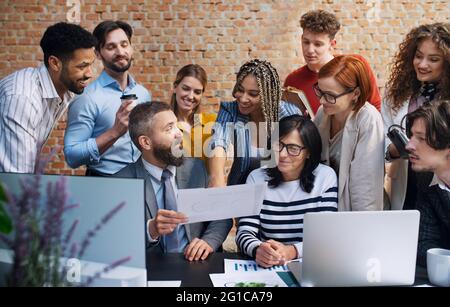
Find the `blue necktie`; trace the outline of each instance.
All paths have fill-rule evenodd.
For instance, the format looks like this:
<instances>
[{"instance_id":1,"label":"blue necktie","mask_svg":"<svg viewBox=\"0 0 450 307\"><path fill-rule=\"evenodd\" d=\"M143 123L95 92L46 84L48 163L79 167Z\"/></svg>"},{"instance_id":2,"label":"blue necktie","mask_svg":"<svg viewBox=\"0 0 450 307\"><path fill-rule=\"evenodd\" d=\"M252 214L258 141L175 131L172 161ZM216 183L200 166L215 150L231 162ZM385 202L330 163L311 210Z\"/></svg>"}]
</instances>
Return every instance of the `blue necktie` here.
<instances>
[{"instance_id":1,"label":"blue necktie","mask_svg":"<svg viewBox=\"0 0 450 307\"><path fill-rule=\"evenodd\" d=\"M173 187L170 179L172 174L169 170L165 169L162 174L161 180L163 185L164 201L164 208L167 210L172 210L177 211L177 206L176 199ZM179 246L178 234L180 226L177 226L172 233L165 235L164 241L165 243L165 251L170 253L171 252L178 252Z\"/></svg>"}]
</instances>

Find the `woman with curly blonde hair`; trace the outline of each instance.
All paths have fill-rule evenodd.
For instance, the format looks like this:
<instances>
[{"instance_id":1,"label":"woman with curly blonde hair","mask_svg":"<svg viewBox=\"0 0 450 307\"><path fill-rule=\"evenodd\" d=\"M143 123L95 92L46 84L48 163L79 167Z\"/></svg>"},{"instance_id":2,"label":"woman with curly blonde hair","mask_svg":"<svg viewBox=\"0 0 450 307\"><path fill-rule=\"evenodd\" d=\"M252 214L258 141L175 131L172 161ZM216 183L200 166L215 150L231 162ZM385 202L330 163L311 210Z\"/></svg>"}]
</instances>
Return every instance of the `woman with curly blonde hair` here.
<instances>
[{"instance_id":1,"label":"woman with curly blonde hair","mask_svg":"<svg viewBox=\"0 0 450 307\"><path fill-rule=\"evenodd\" d=\"M425 104L429 104L438 99L450 99L450 23L435 23L416 27L409 32L404 41L400 44L398 53L394 57L390 76L386 85L386 91L382 107L382 114L386 133L391 125L402 125L402 117ZM392 162L388 170L386 184L391 209L413 208L418 188L416 174L409 169L408 160L401 158L398 149L386 138L385 150L387 162ZM420 182L425 181L420 178Z\"/></svg>"}]
</instances>

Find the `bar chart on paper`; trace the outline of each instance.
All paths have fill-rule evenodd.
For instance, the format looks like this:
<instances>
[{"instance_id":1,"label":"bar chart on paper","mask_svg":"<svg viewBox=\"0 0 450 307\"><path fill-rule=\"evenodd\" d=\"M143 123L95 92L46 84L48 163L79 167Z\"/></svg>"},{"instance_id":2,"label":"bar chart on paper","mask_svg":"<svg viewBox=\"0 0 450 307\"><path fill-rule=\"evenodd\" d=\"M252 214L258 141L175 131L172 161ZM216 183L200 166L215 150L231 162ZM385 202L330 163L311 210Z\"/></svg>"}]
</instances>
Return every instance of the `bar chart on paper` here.
<instances>
[{"instance_id":1,"label":"bar chart on paper","mask_svg":"<svg viewBox=\"0 0 450 307\"><path fill-rule=\"evenodd\" d=\"M289 271L287 265L279 265L268 268L267 269L259 266L258 265L255 261L249 260L224 259L224 265L225 273L246 272L252 272L269 271L280 272Z\"/></svg>"}]
</instances>

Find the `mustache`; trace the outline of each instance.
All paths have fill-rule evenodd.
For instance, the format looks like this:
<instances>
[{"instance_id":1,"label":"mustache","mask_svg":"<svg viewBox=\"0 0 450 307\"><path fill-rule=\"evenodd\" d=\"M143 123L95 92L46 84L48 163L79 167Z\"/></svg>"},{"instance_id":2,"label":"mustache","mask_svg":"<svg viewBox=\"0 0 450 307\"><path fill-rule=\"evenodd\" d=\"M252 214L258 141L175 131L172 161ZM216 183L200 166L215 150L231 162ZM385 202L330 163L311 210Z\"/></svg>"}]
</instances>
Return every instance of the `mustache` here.
<instances>
[{"instance_id":1,"label":"mustache","mask_svg":"<svg viewBox=\"0 0 450 307\"><path fill-rule=\"evenodd\" d=\"M130 59L130 57L124 56L116 56L118 57L114 58L114 61L126 60L129 61Z\"/></svg>"}]
</instances>

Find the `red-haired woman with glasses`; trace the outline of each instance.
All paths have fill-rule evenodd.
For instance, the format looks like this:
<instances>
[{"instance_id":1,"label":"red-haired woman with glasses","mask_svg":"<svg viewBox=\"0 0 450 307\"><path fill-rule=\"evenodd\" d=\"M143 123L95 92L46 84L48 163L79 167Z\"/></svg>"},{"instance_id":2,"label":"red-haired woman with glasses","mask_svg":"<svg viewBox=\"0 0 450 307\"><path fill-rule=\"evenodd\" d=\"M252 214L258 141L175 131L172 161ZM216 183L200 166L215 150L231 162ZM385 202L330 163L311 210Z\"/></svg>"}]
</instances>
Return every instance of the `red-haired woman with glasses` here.
<instances>
[{"instance_id":1,"label":"red-haired woman with glasses","mask_svg":"<svg viewBox=\"0 0 450 307\"><path fill-rule=\"evenodd\" d=\"M367 101L371 91L371 85L368 71L363 62L357 58L350 56L337 56L320 69L318 82L314 87L315 92L320 100L321 105L314 120L319 130L322 140L322 159L335 170L338 176L339 198L338 210L343 211L376 210L383 210L384 141L383 123L380 113Z\"/></svg>"}]
</instances>

